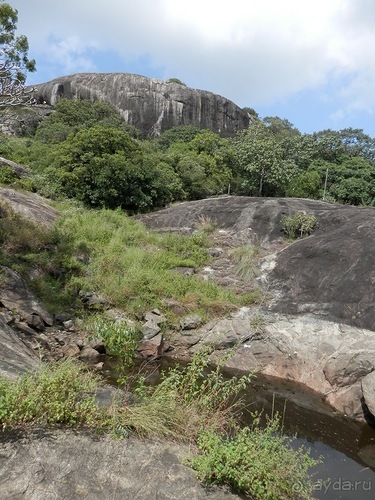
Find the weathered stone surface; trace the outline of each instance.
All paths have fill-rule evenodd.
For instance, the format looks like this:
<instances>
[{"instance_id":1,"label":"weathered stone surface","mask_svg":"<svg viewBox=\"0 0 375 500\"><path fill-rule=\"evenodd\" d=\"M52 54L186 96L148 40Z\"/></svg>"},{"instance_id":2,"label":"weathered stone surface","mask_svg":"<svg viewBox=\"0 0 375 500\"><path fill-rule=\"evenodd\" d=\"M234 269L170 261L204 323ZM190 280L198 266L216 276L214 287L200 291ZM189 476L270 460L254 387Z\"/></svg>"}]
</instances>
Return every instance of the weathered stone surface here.
<instances>
[{"instance_id":1,"label":"weathered stone surface","mask_svg":"<svg viewBox=\"0 0 375 500\"><path fill-rule=\"evenodd\" d=\"M62 352L65 357L75 357L79 355L80 354L80 350L76 343L70 343L65 345L62 348Z\"/></svg>"},{"instance_id":2,"label":"weathered stone surface","mask_svg":"<svg viewBox=\"0 0 375 500\"><path fill-rule=\"evenodd\" d=\"M33 221L39 224L42 224L46 226L52 226L58 217L58 212L47 204L47 200L34 193L25 193L7 188L0 188L0 199L2 199L9 203L12 209L24 217Z\"/></svg>"},{"instance_id":3,"label":"weathered stone surface","mask_svg":"<svg viewBox=\"0 0 375 500\"><path fill-rule=\"evenodd\" d=\"M89 309L100 309L109 307L110 304L106 298L100 295L95 292L92 292L80 291L79 294L84 305Z\"/></svg>"},{"instance_id":4,"label":"weathered stone surface","mask_svg":"<svg viewBox=\"0 0 375 500\"><path fill-rule=\"evenodd\" d=\"M235 317L230 319L226 318L218 320L217 319L210 322L200 329L198 333L202 336L202 344L211 346L215 349L224 349L232 347L240 342L244 342L252 336L253 332L251 326L250 318L239 318Z\"/></svg>"},{"instance_id":5,"label":"weathered stone surface","mask_svg":"<svg viewBox=\"0 0 375 500\"><path fill-rule=\"evenodd\" d=\"M72 99L85 99L106 101L113 105L120 113L126 122L136 127L146 135L157 136L166 130L178 125L194 125L198 127L211 130L224 136L232 136L236 131L247 127L249 123L249 115L232 102L225 98L207 91L192 89L185 86L158 79L144 77L139 75L124 73L87 73L66 76L35 86L39 104L44 101L48 104L53 105L61 98Z\"/></svg>"},{"instance_id":6,"label":"weathered stone surface","mask_svg":"<svg viewBox=\"0 0 375 500\"><path fill-rule=\"evenodd\" d=\"M101 355L100 355L98 351L93 348L89 346L85 346L79 354L79 357L81 361L93 363L98 361L99 360Z\"/></svg>"},{"instance_id":7,"label":"weathered stone surface","mask_svg":"<svg viewBox=\"0 0 375 500\"><path fill-rule=\"evenodd\" d=\"M114 440L109 437L94 438L89 435L66 431L54 431L44 434L40 432L16 441L10 436L9 441L3 437L0 446L0 498L23 498L33 500L60 499L65 498L73 500L80 498L95 500L109 499L114 500L132 499L137 500L201 500L205 499L226 500L239 497L225 490L215 488L208 490L204 489L195 478L194 472L182 463L183 457L188 457L188 451L176 445L128 439L122 441Z\"/></svg>"},{"instance_id":8,"label":"weathered stone surface","mask_svg":"<svg viewBox=\"0 0 375 500\"><path fill-rule=\"evenodd\" d=\"M202 217L209 217L218 229L227 231L226 237L235 245L258 242L263 248L279 246L265 258L262 274L259 279L273 295L272 310L276 312L298 314L313 313L330 320L375 330L375 232L375 207L358 207L329 204L321 201L291 198L258 198L225 196L217 198L180 203L159 211L143 215L139 217L147 226L158 229L168 228L172 230L180 229L186 232L187 222L191 232L198 227ZM318 221L318 227L311 236L288 245L282 242L281 217L303 211L310 215L315 215ZM208 279L214 278L216 274L212 271Z\"/></svg>"},{"instance_id":9,"label":"weathered stone surface","mask_svg":"<svg viewBox=\"0 0 375 500\"><path fill-rule=\"evenodd\" d=\"M166 319L165 316L161 315L160 311L156 309L154 310L146 313L144 317L144 320L147 322L153 322L159 325L160 324L164 322L165 322Z\"/></svg>"},{"instance_id":10,"label":"weathered stone surface","mask_svg":"<svg viewBox=\"0 0 375 500\"><path fill-rule=\"evenodd\" d=\"M8 325L4 322L2 317L0 315L0 374L8 378L14 378L28 370L37 368L39 364L39 357L19 339Z\"/></svg>"},{"instance_id":11,"label":"weathered stone surface","mask_svg":"<svg viewBox=\"0 0 375 500\"><path fill-rule=\"evenodd\" d=\"M6 309L16 313L23 319L27 320L34 316L39 316L44 323L49 326L53 324L53 317L46 310L34 294L30 290L23 279L14 271L4 266L0 266L2 277L0 284L0 301ZM36 317L33 321L37 321Z\"/></svg>"},{"instance_id":12,"label":"weathered stone surface","mask_svg":"<svg viewBox=\"0 0 375 500\"><path fill-rule=\"evenodd\" d=\"M375 332L323 320L312 316L289 316L269 314L268 319L261 337L250 338L239 347L234 354L226 363L228 367L242 371L260 373L301 383L321 394L326 401L338 411L358 420L363 420L361 381L375 366ZM194 352L207 343L212 331L215 339L217 332L223 335L224 348L226 335L234 341L237 333L245 332L252 329L247 325L242 313L241 318L223 319L217 322L214 329L209 330L199 343L194 346ZM216 351L213 355L213 360L217 359L220 354ZM220 349L222 344L218 343L215 347ZM203 326L201 333L205 331Z\"/></svg>"},{"instance_id":13,"label":"weathered stone surface","mask_svg":"<svg viewBox=\"0 0 375 500\"><path fill-rule=\"evenodd\" d=\"M191 330L196 328L200 326L202 322L202 318L198 315L188 315L190 316L186 316L180 320L180 326L181 330Z\"/></svg>"},{"instance_id":14,"label":"weathered stone surface","mask_svg":"<svg viewBox=\"0 0 375 500\"><path fill-rule=\"evenodd\" d=\"M363 378L361 383L362 385L362 389L364 400L366 404L368 409L375 418L375 371L373 371L367 375Z\"/></svg>"},{"instance_id":15,"label":"weathered stone surface","mask_svg":"<svg viewBox=\"0 0 375 500\"><path fill-rule=\"evenodd\" d=\"M156 357L160 356L163 352L164 344L163 336L160 332L158 334L149 339L145 339L141 340L138 346L138 353L143 357Z\"/></svg>"},{"instance_id":16,"label":"weathered stone surface","mask_svg":"<svg viewBox=\"0 0 375 500\"><path fill-rule=\"evenodd\" d=\"M145 321L147 322L143 324L141 328L141 332L143 336L143 339L148 340L149 340L158 335L161 330L157 323L153 321Z\"/></svg>"}]
</instances>

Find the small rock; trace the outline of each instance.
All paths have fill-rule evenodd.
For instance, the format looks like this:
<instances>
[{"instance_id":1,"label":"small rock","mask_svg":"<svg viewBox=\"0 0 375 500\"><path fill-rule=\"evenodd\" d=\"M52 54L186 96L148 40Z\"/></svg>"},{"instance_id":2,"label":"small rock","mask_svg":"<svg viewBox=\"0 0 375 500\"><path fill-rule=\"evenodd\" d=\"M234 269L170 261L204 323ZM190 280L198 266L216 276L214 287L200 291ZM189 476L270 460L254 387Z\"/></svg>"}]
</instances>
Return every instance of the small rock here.
<instances>
[{"instance_id":1,"label":"small rock","mask_svg":"<svg viewBox=\"0 0 375 500\"><path fill-rule=\"evenodd\" d=\"M86 346L92 348L100 354L105 354L106 352L106 350L104 342L102 338L96 338L98 339L93 339L89 341L89 342Z\"/></svg>"},{"instance_id":2,"label":"small rock","mask_svg":"<svg viewBox=\"0 0 375 500\"><path fill-rule=\"evenodd\" d=\"M202 321L201 317L197 315L191 315L185 317L180 320L180 326L182 330L187 330L194 329L200 326L200 325Z\"/></svg>"},{"instance_id":3,"label":"small rock","mask_svg":"<svg viewBox=\"0 0 375 500\"><path fill-rule=\"evenodd\" d=\"M223 253L223 249L221 248L209 248L208 247L207 252L211 257L220 257Z\"/></svg>"},{"instance_id":4,"label":"small rock","mask_svg":"<svg viewBox=\"0 0 375 500\"><path fill-rule=\"evenodd\" d=\"M17 329L21 332L27 335L32 336L36 335L36 334L35 330L29 327L28 324L24 323L25 322L16 321L14 324Z\"/></svg>"},{"instance_id":5,"label":"small rock","mask_svg":"<svg viewBox=\"0 0 375 500\"><path fill-rule=\"evenodd\" d=\"M66 313L57 313L55 316L55 322L59 324L62 324L70 319L71 315Z\"/></svg>"},{"instance_id":6,"label":"small rock","mask_svg":"<svg viewBox=\"0 0 375 500\"><path fill-rule=\"evenodd\" d=\"M63 326L66 331L74 331L74 322L72 320L68 320L63 322Z\"/></svg>"},{"instance_id":7,"label":"small rock","mask_svg":"<svg viewBox=\"0 0 375 500\"><path fill-rule=\"evenodd\" d=\"M155 357L160 356L163 352L163 346L164 342L163 339L163 335L160 333L149 339L145 339L140 342L138 347L138 351L141 356L149 358L150 357Z\"/></svg>"},{"instance_id":8,"label":"small rock","mask_svg":"<svg viewBox=\"0 0 375 500\"><path fill-rule=\"evenodd\" d=\"M32 314L27 316L26 321L28 325L30 327L40 331L44 331L45 327L45 325L42 319L39 315L35 314Z\"/></svg>"},{"instance_id":9,"label":"small rock","mask_svg":"<svg viewBox=\"0 0 375 500\"><path fill-rule=\"evenodd\" d=\"M82 351L80 351L79 357L81 361L89 362L93 362L97 361L100 357L100 355L97 350L96 350L89 346L85 346Z\"/></svg>"},{"instance_id":10,"label":"small rock","mask_svg":"<svg viewBox=\"0 0 375 500\"><path fill-rule=\"evenodd\" d=\"M94 292L88 292L80 291L79 294L84 305L88 308L92 308L94 309L103 307L105 308L109 307L109 303L107 299L106 298L99 295Z\"/></svg>"},{"instance_id":11,"label":"small rock","mask_svg":"<svg viewBox=\"0 0 375 500\"><path fill-rule=\"evenodd\" d=\"M69 337L65 334L61 332L55 334L54 338L57 343L62 346L68 343L68 341Z\"/></svg>"},{"instance_id":12,"label":"small rock","mask_svg":"<svg viewBox=\"0 0 375 500\"><path fill-rule=\"evenodd\" d=\"M175 300L171 299L165 299L164 302L165 306L169 309L175 314L178 315L182 315L186 313L186 310L182 304Z\"/></svg>"},{"instance_id":13,"label":"small rock","mask_svg":"<svg viewBox=\"0 0 375 500\"><path fill-rule=\"evenodd\" d=\"M141 328L141 332L143 336L143 339L148 340L149 340L156 336L161 330L157 323L153 321L147 321Z\"/></svg>"},{"instance_id":14,"label":"small rock","mask_svg":"<svg viewBox=\"0 0 375 500\"><path fill-rule=\"evenodd\" d=\"M155 309L151 312L146 313L144 317L145 321L148 322L153 322L157 324L157 325L161 323L165 322L165 317L160 314L160 311L159 311Z\"/></svg>"},{"instance_id":15,"label":"small rock","mask_svg":"<svg viewBox=\"0 0 375 500\"><path fill-rule=\"evenodd\" d=\"M63 346L62 349L63 355L66 357L74 357L80 354L80 350L78 346L74 343L70 344L68 344Z\"/></svg>"},{"instance_id":16,"label":"small rock","mask_svg":"<svg viewBox=\"0 0 375 500\"><path fill-rule=\"evenodd\" d=\"M44 348L48 350L52 349L51 348L49 339L46 335L42 333L36 337L37 342Z\"/></svg>"}]
</instances>

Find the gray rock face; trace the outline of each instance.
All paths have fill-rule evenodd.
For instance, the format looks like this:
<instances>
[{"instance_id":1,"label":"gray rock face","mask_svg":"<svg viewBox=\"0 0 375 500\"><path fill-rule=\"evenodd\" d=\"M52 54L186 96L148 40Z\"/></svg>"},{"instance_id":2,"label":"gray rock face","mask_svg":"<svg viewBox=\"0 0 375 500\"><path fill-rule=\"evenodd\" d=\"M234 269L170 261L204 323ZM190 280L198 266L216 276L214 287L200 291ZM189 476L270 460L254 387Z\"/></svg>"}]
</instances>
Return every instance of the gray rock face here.
<instances>
[{"instance_id":1,"label":"gray rock face","mask_svg":"<svg viewBox=\"0 0 375 500\"><path fill-rule=\"evenodd\" d=\"M268 290L273 293L272 311L288 314L298 314L313 313L331 321L336 321L375 331L375 231L375 209L371 207L361 207L334 205L314 200L290 198L258 198L227 196L217 198L181 203L156 212L145 214L139 217L147 226L158 229L178 229L185 232L198 229L200 217L210 218L219 229L228 229L234 245L259 244L266 249L276 245L276 255L267 257L264 262L265 267L262 279ZM310 215L316 215L318 226L311 236L298 240L291 244L278 243L283 237L280 221L282 217L294 214L303 210Z\"/></svg>"},{"instance_id":2,"label":"gray rock face","mask_svg":"<svg viewBox=\"0 0 375 500\"><path fill-rule=\"evenodd\" d=\"M34 193L25 193L8 188L0 188L0 200L3 200L11 206L13 210L22 216L44 226L51 227L58 217L58 212L50 206L48 205L46 200L40 196Z\"/></svg>"},{"instance_id":3,"label":"gray rock face","mask_svg":"<svg viewBox=\"0 0 375 500\"><path fill-rule=\"evenodd\" d=\"M19 375L29 370L37 368L39 364L39 359L36 354L21 341L14 332L11 327L7 325L2 316L0 316L0 374L6 378L15 379Z\"/></svg>"},{"instance_id":4,"label":"gray rock face","mask_svg":"<svg viewBox=\"0 0 375 500\"><path fill-rule=\"evenodd\" d=\"M375 411L375 380L373 371L375 366L375 332L319 319L312 315L296 316L265 313L261 333L255 324L253 309L243 308L229 318L224 318L210 322L195 331L196 343L192 346L190 340L183 337L178 338L191 353L199 351L208 345L215 349L211 360L217 361L228 348L239 345L232 356L224 363L227 368L241 372L261 374L300 383L322 395L323 400L337 411L357 420L363 420L362 397L366 399L370 411Z\"/></svg>"},{"instance_id":5,"label":"gray rock face","mask_svg":"<svg viewBox=\"0 0 375 500\"><path fill-rule=\"evenodd\" d=\"M176 83L170 83L164 80L149 78L134 74L120 73L88 73L65 76L36 86L38 102L53 105L61 98L99 100L109 102L119 111L126 122L138 128L146 135L157 136L166 130L179 125L192 125L211 130L224 136L232 136L236 131L247 127L249 123L249 115L232 102L225 98L207 91L192 89Z\"/></svg>"},{"instance_id":6,"label":"gray rock face","mask_svg":"<svg viewBox=\"0 0 375 500\"><path fill-rule=\"evenodd\" d=\"M36 435L18 441L2 439L0 446L0 498L21 498L36 500L59 498L101 500L105 499L118 500L128 499L141 500L190 500L211 499L220 500L240 498L226 490L215 488L206 491L194 477L194 471L182 464L182 456L188 456L188 452L178 446L130 439L118 441L106 437L100 439L67 431L54 431L53 433Z\"/></svg>"},{"instance_id":7,"label":"gray rock face","mask_svg":"<svg viewBox=\"0 0 375 500\"><path fill-rule=\"evenodd\" d=\"M229 367L247 372L253 372L301 383L322 395L325 401L339 412L359 420L365 418L361 402L365 399L371 412L375 410L374 396L375 378L369 375L375 371L375 234L375 209L371 207L340 206L313 200L285 198L281 199L253 198L229 196L177 204L161 211L143 215L139 217L150 227L190 233L199 228L199 221L202 217L210 218L217 228L215 243L224 249L224 253L211 263L206 279L222 282L225 276L227 286L244 291L247 282L239 280L233 265L230 278L217 263L221 260L230 269L231 263L227 247L257 244L262 252L256 281L267 290L268 303L257 311L253 308L228 317L215 320L190 332L189 336L180 331L174 343L187 357L207 344L215 349L214 356L219 356L229 347L240 344L234 356L229 361ZM317 216L318 226L311 236L289 243L283 237L280 223L282 216L295 214L300 211ZM264 319L259 322L257 314Z\"/></svg>"}]
</instances>

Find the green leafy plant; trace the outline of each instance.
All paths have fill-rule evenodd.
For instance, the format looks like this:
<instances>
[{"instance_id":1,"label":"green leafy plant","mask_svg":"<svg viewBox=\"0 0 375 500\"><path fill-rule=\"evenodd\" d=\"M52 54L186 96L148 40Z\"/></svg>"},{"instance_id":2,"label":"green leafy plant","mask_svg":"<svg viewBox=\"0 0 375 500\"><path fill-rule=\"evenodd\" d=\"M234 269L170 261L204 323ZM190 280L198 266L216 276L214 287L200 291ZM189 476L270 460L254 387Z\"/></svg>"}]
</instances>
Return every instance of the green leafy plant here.
<instances>
[{"instance_id":1,"label":"green leafy plant","mask_svg":"<svg viewBox=\"0 0 375 500\"><path fill-rule=\"evenodd\" d=\"M102 339L108 354L115 356L118 360L118 382L124 384L127 377L132 367L133 368L138 345L141 337L139 330L134 327L130 327L125 321L115 321L100 315L96 315L90 318L86 326L92 333L91 337L95 339L100 338Z\"/></svg>"},{"instance_id":2,"label":"green leafy plant","mask_svg":"<svg viewBox=\"0 0 375 500\"><path fill-rule=\"evenodd\" d=\"M317 462L302 448L294 451L288 444L288 439L279 433L279 419L276 415L272 420L269 420L265 428L259 427L259 421L252 428L246 427L239 430L234 436L218 434L209 429L198 436L198 445L199 453L190 460L189 464L197 472L197 477L207 484L226 484L232 487L235 491L244 493L251 498L262 500L266 499L273 500L294 498L307 499L311 498L313 486L309 471Z\"/></svg>"},{"instance_id":3,"label":"green leafy plant","mask_svg":"<svg viewBox=\"0 0 375 500\"><path fill-rule=\"evenodd\" d=\"M232 428L235 420L243 408L243 404L240 394L250 382L251 376L225 378L219 365L215 370L209 370L208 357L208 352L201 352L196 354L186 367L176 367L165 372L159 384L154 387L146 387L142 382L138 383L134 392L135 400L131 407L116 407L112 409L111 418L111 427L125 429L135 432L140 435L167 437L186 442L195 442L199 433L206 429L213 429L223 431Z\"/></svg>"},{"instance_id":4,"label":"green leafy plant","mask_svg":"<svg viewBox=\"0 0 375 500\"><path fill-rule=\"evenodd\" d=\"M281 225L284 232L290 239L294 239L305 236L310 235L317 226L317 218L313 215L308 215L304 212L299 212L293 215L282 217L281 221Z\"/></svg>"},{"instance_id":5,"label":"green leafy plant","mask_svg":"<svg viewBox=\"0 0 375 500\"><path fill-rule=\"evenodd\" d=\"M92 425L97 419L97 409L94 398L94 391L98 384L96 377L74 361L68 359L59 363L42 365L41 369L25 374L15 381L0 378L0 423L3 428L39 424L62 424L74 426L80 424Z\"/></svg>"},{"instance_id":6,"label":"green leafy plant","mask_svg":"<svg viewBox=\"0 0 375 500\"><path fill-rule=\"evenodd\" d=\"M177 78L171 78L166 81L169 83L173 83L181 85L186 87L186 84L184 82Z\"/></svg>"}]
</instances>

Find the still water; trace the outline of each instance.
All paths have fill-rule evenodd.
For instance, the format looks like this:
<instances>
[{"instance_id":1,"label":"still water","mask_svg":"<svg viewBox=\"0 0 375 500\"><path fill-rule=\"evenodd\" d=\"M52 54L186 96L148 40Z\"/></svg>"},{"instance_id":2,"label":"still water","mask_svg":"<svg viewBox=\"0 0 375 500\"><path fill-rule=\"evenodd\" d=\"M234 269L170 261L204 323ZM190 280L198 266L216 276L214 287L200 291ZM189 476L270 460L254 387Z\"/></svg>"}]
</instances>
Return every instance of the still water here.
<instances>
[{"instance_id":1,"label":"still water","mask_svg":"<svg viewBox=\"0 0 375 500\"><path fill-rule=\"evenodd\" d=\"M298 449L301 445L309 449L313 458L322 458L322 463L314 469L313 474L315 484L314 498L329 500L343 499L347 500L368 499L375 499L375 429L366 424L361 424L336 414L329 406L323 403L320 396L300 385L273 378L257 377L246 395L250 410L263 410L270 414L274 411L278 411L283 417L285 434L292 437L292 446Z\"/></svg>"},{"instance_id":2,"label":"still water","mask_svg":"<svg viewBox=\"0 0 375 500\"><path fill-rule=\"evenodd\" d=\"M264 416L277 412L283 416L283 433L291 438L291 446L297 448L301 446L309 450L313 458L321 457L322 461L312 472L315 484L313 498L328 500L375 500L375 429L366 424L361 424L336 414L322 399L318 394L307 389L302 385L271 377L256 376L245 395L248 410L244 417L244 423L251 421L251 413L262 411ZM149 374L149 383L156 384L162 371L176 365L175 361L166 358L155 364L149 364L147 370ZM115 366L109 359L105 365L106 376L110 379ZM227 371L226 375L230 376L236 373ZM296 484L296 498L298 498L298 484Z\"/></svg>"}]
</instances>

